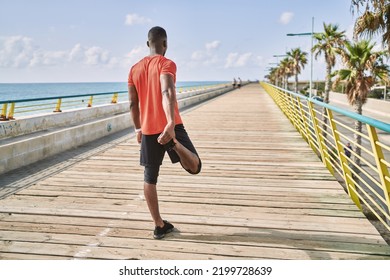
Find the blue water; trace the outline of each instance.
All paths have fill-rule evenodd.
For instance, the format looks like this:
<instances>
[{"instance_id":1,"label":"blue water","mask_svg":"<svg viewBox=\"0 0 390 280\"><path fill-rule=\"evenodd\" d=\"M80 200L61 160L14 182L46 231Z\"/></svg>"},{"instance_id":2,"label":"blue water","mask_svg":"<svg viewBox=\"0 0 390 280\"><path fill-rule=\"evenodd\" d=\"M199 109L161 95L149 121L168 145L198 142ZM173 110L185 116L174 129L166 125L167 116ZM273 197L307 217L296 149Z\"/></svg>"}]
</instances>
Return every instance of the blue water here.
<instances>
[{"instance_id":1,"label":"blue water","mask_svg":"<svg viewBox=\"0 0 390 280\"><path fill-rule=\"evenodd\" d=\"M40 98L64 96L79 95L87 94L108 92L127 91L127 82L105 82L99 83L1 83L0 84L0 101L29 99ZM177 88L184 87L190 87L202 85L208 85L212 84L223 83L222 81L197 81L193 82L177 82Z\"/></svg>"}]
</instances>

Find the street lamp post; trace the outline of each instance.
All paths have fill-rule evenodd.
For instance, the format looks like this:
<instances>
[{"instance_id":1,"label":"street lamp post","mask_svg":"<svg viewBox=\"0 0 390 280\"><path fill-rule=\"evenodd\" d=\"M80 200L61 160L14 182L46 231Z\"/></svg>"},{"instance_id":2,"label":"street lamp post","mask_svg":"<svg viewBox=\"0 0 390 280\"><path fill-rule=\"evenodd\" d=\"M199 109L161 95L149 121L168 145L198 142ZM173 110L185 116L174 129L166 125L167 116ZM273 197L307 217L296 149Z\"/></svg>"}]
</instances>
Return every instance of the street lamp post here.
<instances>
[{"instance_id":1,"label":"street lamp post","mask_svg":"<svg viewBox=\"0 0 390 280\"><path fill-rule=\"evenodd\" d=\"M312 97L313 81L313 49L314 31L314 17L312 17L312 28L311 32L303 33L288 33L287 36L311 36L311 50L310 69L310 82L309 91L309 95L310 99Z\"/></svg>"}]
</instances>

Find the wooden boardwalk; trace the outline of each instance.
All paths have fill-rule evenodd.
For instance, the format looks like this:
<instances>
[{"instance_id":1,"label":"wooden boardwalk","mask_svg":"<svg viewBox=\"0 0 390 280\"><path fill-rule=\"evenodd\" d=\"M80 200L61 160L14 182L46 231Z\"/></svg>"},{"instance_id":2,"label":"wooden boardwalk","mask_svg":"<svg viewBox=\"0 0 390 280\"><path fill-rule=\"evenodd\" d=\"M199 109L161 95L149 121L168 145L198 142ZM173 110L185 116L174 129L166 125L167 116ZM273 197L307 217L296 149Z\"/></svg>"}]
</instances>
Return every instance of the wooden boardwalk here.
<instances>
[{"instance_id":1,"label":"wooden boardwalk","mask_svg":"<svg viewBox=\"0 0 390 280\"><path fill-rule=\"evenodd\" d=\"M161 170L158 188L162 215L178 228L162 241L152 240L153 226L142 191L143 170L139 165L139 145L131 138L75 164L58 173L0 201L0 259L246 259L390 259L390 247L383 240L377 231L356 207L265 92L256 84L251 84L207 103L183 114L185 125L203 161L203 170L200 175L194 176L187 174L177 165L171 165L167 157Z\"/></svg>"}]
</instances>

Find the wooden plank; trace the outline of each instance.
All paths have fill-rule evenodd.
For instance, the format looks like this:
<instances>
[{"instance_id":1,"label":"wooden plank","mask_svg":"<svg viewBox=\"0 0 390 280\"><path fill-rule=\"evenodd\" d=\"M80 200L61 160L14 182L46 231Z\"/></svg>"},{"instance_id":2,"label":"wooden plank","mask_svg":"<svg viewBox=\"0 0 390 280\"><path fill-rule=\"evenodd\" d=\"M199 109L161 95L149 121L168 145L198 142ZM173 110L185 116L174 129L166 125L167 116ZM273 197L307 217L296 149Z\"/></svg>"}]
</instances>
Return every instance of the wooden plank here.
<instances>
[{"instance_id":1,"label":"wooden plank","mask_svg":"<svg viewBox=\"0 0 390 280\"><path fill-rule=\"evenodd\" d=\"M134 232L125 235L134 237L140 234L144 237L146 231L150 235L152 224L149 220L139 220L117 219L91 218L71 216L51 216L35 214L34 215L24 214L3 215L0 224L2 229L7 230L25 225L32 231L40 231L47 232L49 231L63 233L71 233L75 231L79 234L90 235L95 236L105 228L110 227L115 229L109 232L119 234L122 230ZM200 225L188 222L176 224L177 227L183 228L182 234L198 234L199 236L206 235L218 236L223 232L226 236L237 235L241 236L258 234L264 237L270 236L298 240L305 240L339 242L362 244L372 244L376 245L382 241L382 238L376 234L364 235L357 233L322 232L318 230L314 231L295 230L289 229L285 230L281 229L274 231L272 235L266 235L268 229L244 227L230 227L222 225L210 225L204 224Z\"/></svg>"},{"instance_id":2,"label":"wooden plank","mask_svg":"<svg viewBox=\"0 0 390 280\"><path fill-rule=\"evenodd\" d=\"M98 258L102 257L100 250L107 254L106 250L111 249L117 250L118 248L132 250L130 257L139 259L139 252L152 252L161 258L165 255L180 255L191 254L193 258L196 255L216 257L226 257L230 258L234 257L239 253L242 257L249 258L255 258L259 251L267 257L282 259L298 259L310 256L310 259L321 259L325 255L330 257L339 259L343 258L356 259L361 257L361 254L367 254L367 250L371 252L367 259L386 259L389 249L384 246L381 247L368 245L354 246L350 244L334 243L328 243L329 247L324 250L319 242L315 242L311 247L309 243L287 241L290 243L267 243L263 238L262 243L255 242L247 237L230 237L222 238L215 236L213 242L202 242L198 239L188 242L193 236L191 235L182 237L180 232L174 233L171 237L166 239L162 248L161 241L139 242L139 237L135 239L128 237L123 238L119 237L112 237L104 235L97 236L93 238L86 236L74 234L43 234L35 232L29 232L13 231L13 239L7 241L4 245L0 244L0 251L7 247L15 247L20 246L20 241L25 242L44 243L49 245L54 244L60 246L66 246L69 254L73 254L73 258L85 258L87 257ZM55 255L59 255L63 248L57 249L52 248L51 254ZM2 235L7 232L0 231L0 240L3 240ZM209 239L210 237L203 236L203 240ZM114 258L122 258L122 256L115 256ZM344 251L346 247L351 251Z\"/></svg>"},{"instance_id":3,"label":"wooden plank","mask_svg":"<svg viewBox=\"0 0 390 280\"><path fill-rule=\"evenodd\" d=\"M139 146L134 139L127 140L87 158L5 199L0 201L0 259L217 259L390 259L390 248L376 230L351 201L343 189L334 179L269 97L256 85L250 85L206 104L183 115L186 127L202 159L203 165L202 173L197 176L188 175L178 164L172 166L167 157L161 167L158 189L162 216L175 224L175 232L167 236L163 243L152 239L153 224L143 197L143 168L139 166Z\"/></svg>"},{"instance_id":4,"label":"wooden plank","mask_svg":"<svg viewBox=\"0 0 390 280\"><path fill-rule=\"evenodd\" d=\"M208 217L207 214L201 215L189 215L173 214L165 213L166 217L170 220L180 223L185 223L188 221L198 224L227 225L238 227L271 228L317 231L340 232L367 234L379 234L364 218L351 220L351 223L341 225L336 221L343 218L331 217L329 220L324 217L318 217L315 223L297 218L295 220L289 219L275 220L267 219L268 215L265 217L241 217L231 218L227 216L218 216ZM49 216L56 215L70 216L87 217L93 218L97 217L101 217L113 219L123 219L146 220L150 219L150 214L146 212L137 211L137 207L118 207L117 211L104 209L93 210L89 209L72 207L53 209L53 207L44 208L35 206L27 206L19 207L5 206L1 211L14 213L45 214ZM337 220L334 222L331 220Z\"/></svg>"}]
</instances>

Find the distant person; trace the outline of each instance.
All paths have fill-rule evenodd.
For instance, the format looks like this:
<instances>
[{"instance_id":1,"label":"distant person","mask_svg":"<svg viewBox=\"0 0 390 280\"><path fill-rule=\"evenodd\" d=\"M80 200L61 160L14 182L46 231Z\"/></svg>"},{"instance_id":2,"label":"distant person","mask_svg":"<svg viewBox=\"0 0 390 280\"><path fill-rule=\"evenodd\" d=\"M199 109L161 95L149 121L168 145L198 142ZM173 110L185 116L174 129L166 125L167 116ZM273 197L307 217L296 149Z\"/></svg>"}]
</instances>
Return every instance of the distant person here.
<instances>
[{"instance_id":1,"label":"distant person","mask_svg":"<svg viewBox=\"0 0 390 280\"><path fill-rule=\"evenodd\" d=\"M242 79L238 78L237 87L240 88L241 86L241 80Z\"/></svg>"},{"instance_id":2,"label":"distant person","mask_svg":"<svg viewBox=\"0 0 390 280\"><path fill-rule=\"evenodd\" d=\"M348 142L346 145L346 147L344 147L344 151L345 155L349 158L351 157L351 153L352 149L351 144Z\"/></svg>"},{"instance_id":3,"label":"distant person","mask_svg":"<svg viewBox=\"0 0 390 280\"><path fill-rule=\"evenodd\" d=\"M153 237L160 240L175 227L172 224L162 218L159 211L158 198L156 185L160 167L166 151L173 163L180 162L183 168L191 174L198 174L201 170L201 161L184 127L178 108L175 89L176 75L176 63L164 57L167 50L167 33L162 27L154 27L149 31L147 45L150 50L150 55L145 57L132 67L129 74L128 81L131 114L134 124L137 141L141 144L140 163L144 168L144 195L155 226Z\"/></svg>"},{"instance_id":4,"label":"distant person","mask_svg":"<svg viewBox=\"0 0 390 280\"><path fill-rule=\"evenodd\" d=\"M235 88L237 83L236 79L234 78L233 77L232 86L234 88Z\"/></svg>"}]
</instances>

